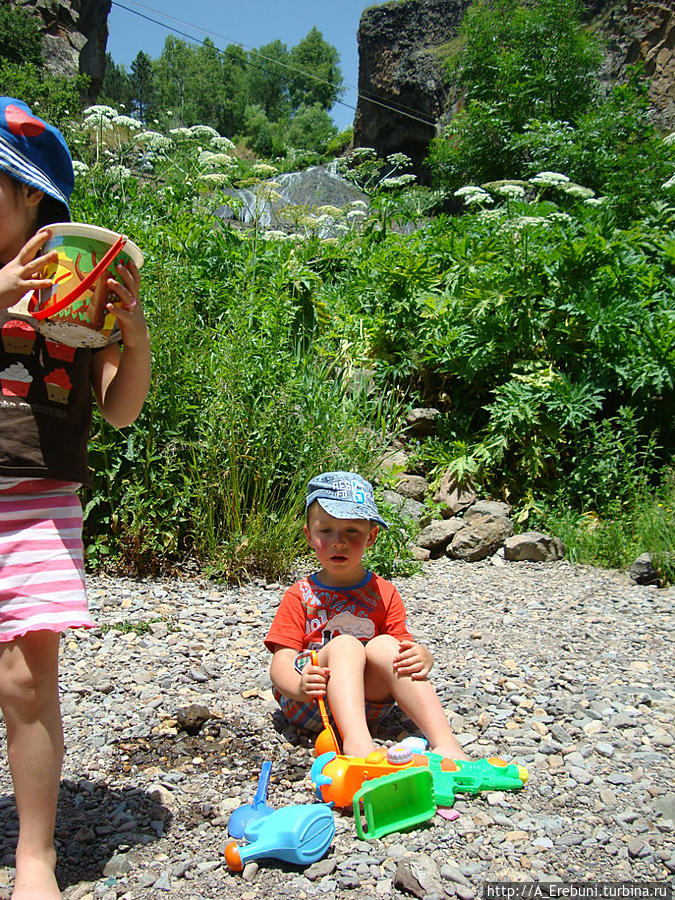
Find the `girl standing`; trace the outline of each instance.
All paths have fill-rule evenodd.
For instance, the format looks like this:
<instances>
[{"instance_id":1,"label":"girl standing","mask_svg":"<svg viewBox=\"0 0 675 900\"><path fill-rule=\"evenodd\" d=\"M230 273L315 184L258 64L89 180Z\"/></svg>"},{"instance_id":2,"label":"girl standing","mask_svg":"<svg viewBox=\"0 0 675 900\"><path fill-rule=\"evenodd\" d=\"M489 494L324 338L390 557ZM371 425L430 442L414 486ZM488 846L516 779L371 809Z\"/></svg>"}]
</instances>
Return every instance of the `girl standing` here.
<instances>
[{"instance_id":1,"label":"girl standing","mask_svg":"<svg viewBox=\"0 0 675 900\"><path fill-rule=\"evenodd\" d=\"M90 483L87 454L93 395L105 419L118 428L132 423L141 412L150 381L150 340L139 298L139 272L133 262L118 268L123 284L109 278L108 286L116 295L115 311L119 326L106 346L98 350L69 347L42 337L22 305L12 309L29 292L50 287L52 281L37 277L44 264L56 260L56 252L41 255L41 249L49 236L48 223L70 219L68 204L74 181L71 157L61 133L37 116L20 100L2 96L0 106L0 706L6 723L8 754L19 819L14 900L54 900L61 897L55 877L54 829L63 751L63 737L58 690L58 657L60 633L69 627L94 625L87 608L82 555L82 512L76 490Z\"/></svg>"}]
</instances>

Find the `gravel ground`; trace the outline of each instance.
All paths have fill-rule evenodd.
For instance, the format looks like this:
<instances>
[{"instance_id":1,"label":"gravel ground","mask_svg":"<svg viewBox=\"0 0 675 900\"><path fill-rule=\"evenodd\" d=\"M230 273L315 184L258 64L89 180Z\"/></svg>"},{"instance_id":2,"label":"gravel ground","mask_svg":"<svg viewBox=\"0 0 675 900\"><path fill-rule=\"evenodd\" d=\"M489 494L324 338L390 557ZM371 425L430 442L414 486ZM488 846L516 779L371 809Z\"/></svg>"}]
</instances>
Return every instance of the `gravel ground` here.
<instances>
[{"instance_id":1,"label":"gravel ground","mask_svg":"<svg viewBox=\"0 0 675 900\"><path fill-rule=\"evenodd\" d=\"M518 793L495 792L456 801L453 821L437 816L425 826L370 842L358 841L352 816L336 812L336 838L326 858L305 870L268 859L249 863L242 874L229 874L223 856L229 812L253 798L262 761L273 761L269 805L312 802L310 739L281 723L268 687L268 655L261 642L283 591L283 585L256 583L230 589L202 581L169 581L89 578L91 605L100 628L66 635L63 641L61 686L67 748L57 825L60 881L66 900L101 900L180 897L184 900L338 897L387 898L481 895L485 881L672 881L675 865L673 764L674 704L672 608L675 590L635 586L624 573L556 563L466 563L444 559L425 564L422 575L398 581L416 637L435 654L434 680L457 735L473 757L499 755L529 768L529 785ZM9 896L17 825L9 776L4 758L0 764L0 899ZM198 734L188 735L177 722L177 710L194 703L208 707L211 717ZM394 741L415 728L397 714L379 735L380 742Z\"/></svg>"}]
</instances>

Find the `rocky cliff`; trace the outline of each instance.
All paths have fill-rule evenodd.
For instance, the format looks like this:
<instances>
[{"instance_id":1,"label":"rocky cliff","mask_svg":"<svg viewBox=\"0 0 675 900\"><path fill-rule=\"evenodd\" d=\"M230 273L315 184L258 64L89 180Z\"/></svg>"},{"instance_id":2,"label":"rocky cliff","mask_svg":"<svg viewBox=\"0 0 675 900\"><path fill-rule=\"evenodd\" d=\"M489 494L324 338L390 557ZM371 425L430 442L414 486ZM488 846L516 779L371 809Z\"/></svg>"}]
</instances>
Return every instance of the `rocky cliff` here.
<instances>
[{"instance_id":1,"label":"rocky cliff","mask_svg":"<svg viewBox=\"0 0 675 900\"><path fill-rule=\"evenodd\" d=\"M111 0L8 0L12 5L32 11L41 18L44 26L44 58L48 70L58 75L73 76L83 72L91 78L90 99L94 99L97 95L101 85L105 69L105 56L108 33L107 20L111 7Z\"/></svg>"},{"instance_id":2,"label":"rocky cliff","mask_svg":"<svg viewBox=\"0 0 675 900\"><path fill-rule=\"evenodd\" d=\"M438 50L456 38L458 26L471 0L394 0L363 11L358 32L359 62L359 98L354 123L354 145L374 147L381 156L400 151L411 156L416 171L420 171L431 139L435 133L435 124L448 105L448 94Z\"/></svg>"},{"instance_id":3,"label":"rocky cliff","mask_svg":"<svg viewBox=\"0 0 675 900\"><path fill-rule=\"evenodd\" d=\"M400 150L412 157L415 169L424 180L423 160L439 119L451 109L456 98L445 82L444 61L457 47L456 39L460 22L471 0L394 0L364 10L358 32L359 60L359 98L354 124L354 146L373 146L381 157ZM606 51L602 77L611 82L622 81L628 64L642 60L652 80L650 95L655 119L663 129L675 129L675 11L672 0L586 0L587 26L597 32Z\"/></svg>"}]
</instances>

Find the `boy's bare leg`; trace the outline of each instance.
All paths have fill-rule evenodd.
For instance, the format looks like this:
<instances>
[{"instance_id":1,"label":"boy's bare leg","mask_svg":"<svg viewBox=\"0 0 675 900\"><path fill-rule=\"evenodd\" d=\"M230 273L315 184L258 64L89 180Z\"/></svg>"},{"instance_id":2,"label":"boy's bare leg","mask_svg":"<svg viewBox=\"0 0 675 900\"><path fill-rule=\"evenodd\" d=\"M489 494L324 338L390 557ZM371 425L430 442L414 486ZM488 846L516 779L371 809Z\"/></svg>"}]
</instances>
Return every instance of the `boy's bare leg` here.
<instances>
[{"instance_id":1,"label":"boy's bare leg","mask_svg":"<svg viewBox=\"0 0 675 900\"><path fill-rule=\"evenodd\" d=\"M367 724L365 710L364 675L366 664L366 649L359 640L348 635L341 635L334 638L319 651L319 664L330 668L330 676L327 687L328 702L343 739L343 748L346 755L365 757L375 749Z\"/></svg>"},{"instance_id":2,"label":"boy's bare leg","mask_svg":"<svg viewBox=\"0 0 675 900\"><path fill-rule=\"evenodd\" d=\"M54 873L56 858L53 839L60 775L63 756L63 738L58 691L58 659L59 635L48 631L31 632L11 643L0 644L0 702L6 723L8 755L19 819L19 837L16 855L16 876L12 900L58 900L61 896Z\"/></svg>"},{"instance_id":3,"label":"boy's bare leg","mask_svg":"<svg viewBox=\"0 0 675 900\"><path fill-rule=\"evenodd\" d=\"M469 759L454 736L442 706L433 686L429 680L414 680L409 677L401 677L394 672L393 661L398 652L399 642L390 635L379 635L368 642L366 646L367 663L365 674L365 689L367 698L374 701L383 701L393 696L399 706L408 717L412 719L424 734L429 742L431 750L451 759L464 760Z\"/></svg>"}]
</instances>

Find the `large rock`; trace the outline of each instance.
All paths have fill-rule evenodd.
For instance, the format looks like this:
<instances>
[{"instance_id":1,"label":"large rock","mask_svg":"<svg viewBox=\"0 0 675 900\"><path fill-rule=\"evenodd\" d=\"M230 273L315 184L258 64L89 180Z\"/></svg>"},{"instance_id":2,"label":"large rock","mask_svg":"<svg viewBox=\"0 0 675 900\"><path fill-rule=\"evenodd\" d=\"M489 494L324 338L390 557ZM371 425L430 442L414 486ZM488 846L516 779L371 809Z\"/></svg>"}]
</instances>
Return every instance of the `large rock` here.
<instances>
[{"instance_id":1,"label":"large rock","mask_svg":"<svg viewBox=\"0 0 675 900\"><path fill-rule=\"evenodd\" d=\"M427 436L435 433L438 420L441 414L439 410L432 407L428 408L416 408L411 410L408 414L406 422L408 431L411 435L418 436Z\"/></svg>"},{"instance_id":2,"label":"large rock","mask_svg":"<svg viewBox=\"0 0 675 900\"><path fill-rule=\"evenodd\" d=\"M406 497L422 503L429 488L429 485L425 478L421 476L407 473L402 473L397 477L396 492Z\"/></svg>"},{"instance_id":3,"label":"large rock","mask_svg":"<svg viewBox=\"0 0 675 900\"><path fill-rule=\"evenodd\" d=\"M445 473L434 497L435 501L442 504L441 511L444 518L450 518L467 509L476 502L476 493L472 486L459 486L455 474L450 470Z\"/></svg>"},{"instance_id":4,"label":"large rock","mask_svg":"<svg viewBox=\"0 0 675 900\"><path fill-rule=\"evenodd\" d=\"M440 521L434 521L421 531L417 538L416 544L420 547L426 549L430 552L431 558L436 558L442 556L446 548L457 532L466 527L466 523L461 519L453 517L449 519Z\"/></svg>"},{"instance_id":5,"label":"large rock","mask_svg":"<svg viewBox=\"0 0 675 900\"><path fill-rule=\"evenodd\" d=\"M509 504L503 501L483 500L477 500L464 514L464 518L470 520L474 517L479 515L483 516L487 515L494 518L499 517L510 517L511 513L511 508Z\"/></svg>"},{"instance_id":6,"label":"large rock","mask_svg":"<svg viewBox=\"0 0 675 900\"><path fill-rule=\"evenodd\" d=\"M515 561L527 561L544 562L561 560L564 556L565 547L560 538L548 536L536 531L531 531L506 538L504 546L504 553L505 559Z\"/></svg>"},{"instance_id":7,"label":"large rock","mask_svg":"<svg viewBox=\"0 0 675 900\"><path fill-rule=\"evenodd\" d=\"M423 504L393 491L384 491L382 494L382 499L405 517L412 519L416 522L420 522L427 513ZM386 515L384 517L386 522Z\"/></svg>"},{"instance_id":8,"label":"large rock","mask_svg":"<svg viewBox=\"0 0 675 900\"><path fill-rule=\"evenodd\" d=\"M93 102L98 95L104 77L106 48L108 33L108 16L112 5L111 0L34 0L9 0L11 5L34 11L42 20L44 30L43 51L46 69L54 74L72 78L81 73L90 77L90 87L87 93L88 100Z\"/></svg>"},{"instance_id":9,"label":"large rock","mask_svg":"<svg viewBox=\"0 0 675 900\"><path fill-rule=\"evenodd\" d=\"M659 573L649 553L642 553L635 561L630 568L629 572L630 576L637 584L648 585L659 583Z\"/></svg>"},{"instance_id":10,"label":"large rock","mask_svg":"<svg viewBox=\"0 0 675 900\"><path fill-rule=\"evenodd\" d=\"M456 37L458 24L471 0L397 0L367 8L362 14L357 35L359 54L359 96L354 123L354 146L359 147L373 147L381 158L395 152L405 152L413 161L414 169L425 182L429 176L423 165L431 139L436 133L435 125L444 109L447 101L443 64L435 51Z\"/></svg>"},{"instance_id":11,"label":"large rock","mask_svg":"<svg viewBox=\"0 0 675 900\"><path fill-rule=\"evenodd\" d=\"M510 519L503 517L478 516L456 534L446 551L449 557L456 558L471 562L481 560L493 555L497 549L503 545L506 539L513 534L513 525Z\"/></svg>"}]
</instances>

